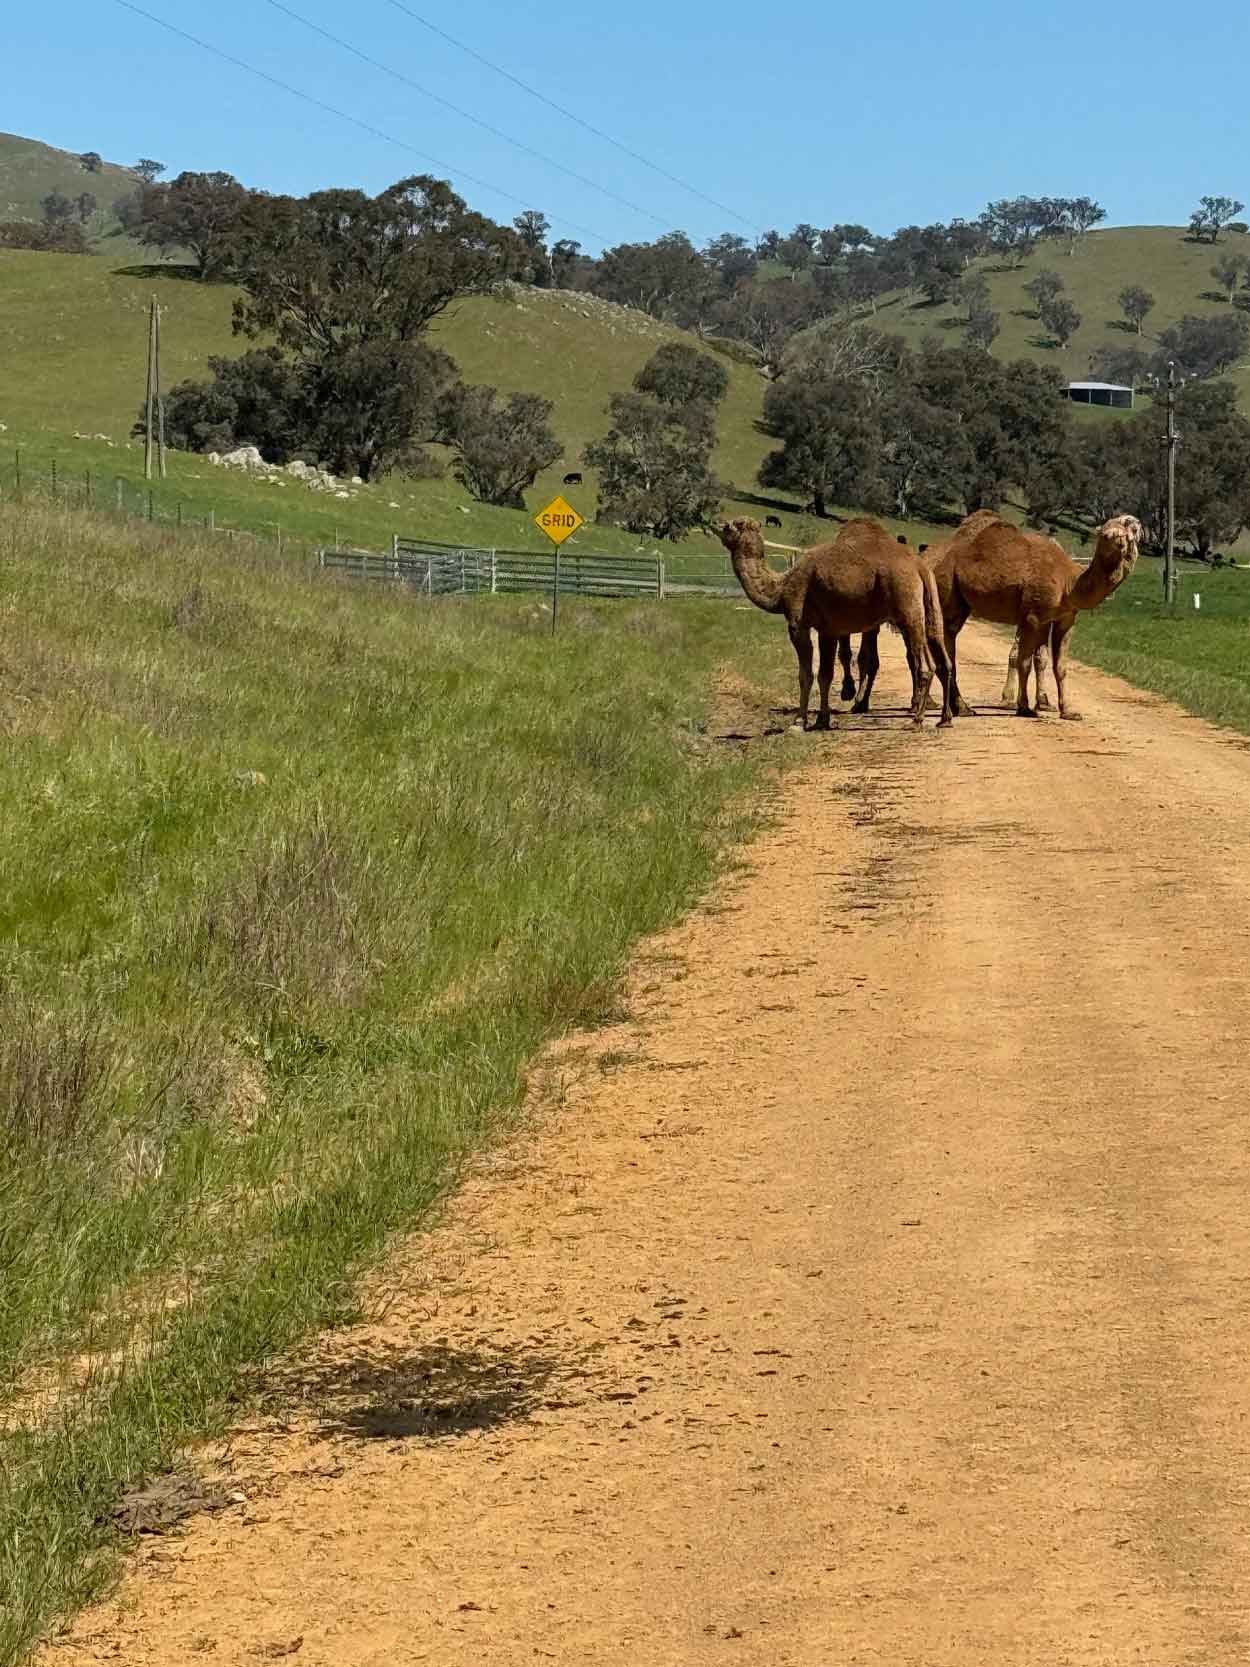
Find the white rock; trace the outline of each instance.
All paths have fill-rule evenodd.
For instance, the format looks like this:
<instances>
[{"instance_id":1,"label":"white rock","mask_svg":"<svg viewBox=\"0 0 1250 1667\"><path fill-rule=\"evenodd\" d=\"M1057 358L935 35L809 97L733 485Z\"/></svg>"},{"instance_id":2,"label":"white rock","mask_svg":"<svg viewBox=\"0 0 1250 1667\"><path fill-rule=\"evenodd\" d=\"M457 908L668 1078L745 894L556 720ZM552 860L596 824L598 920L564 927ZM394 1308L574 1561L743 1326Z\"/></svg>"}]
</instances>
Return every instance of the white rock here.
<instances>
[{"instance_id":1,"label":"white rock","mask_svg":"<svg viewBox=\"0 0 1250 1667\"><path fill-rule=\"evenodd\" d=\"M356 475L351 477L351 485L356 486L360 486L364 484L362 477Z\"/></svg>"},{"instance_id":2,"label":"white rock","mask_svg":"<svg viewBox=\"0 0 1250 1667\"><path fill-rule=\"evenodd\" d=\"M264 470L268 468L256 446L250 445L237 448L221 457L222 466L252 470Z\"/></svg>"},{"instance_id":3,"label":"white rock","mask_svg":"<svg viewBox=\"0 0 1250 1667\"><path fill-rule=\"evenodd\" d=\"M345 490L337 490L334 494L335 497L339 499L348 499L351 495Z\"/></svg>"}]
</instances>

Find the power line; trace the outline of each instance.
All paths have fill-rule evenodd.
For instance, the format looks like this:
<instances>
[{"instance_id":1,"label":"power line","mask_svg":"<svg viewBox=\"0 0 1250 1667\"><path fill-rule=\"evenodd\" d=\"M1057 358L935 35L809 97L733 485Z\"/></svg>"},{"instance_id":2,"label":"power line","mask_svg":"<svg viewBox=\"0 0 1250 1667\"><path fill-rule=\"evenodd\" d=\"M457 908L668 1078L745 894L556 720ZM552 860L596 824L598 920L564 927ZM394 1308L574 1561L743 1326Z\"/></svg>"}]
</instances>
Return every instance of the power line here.
<instances>
[{"instance_id":1,"label":"power line","mask_svg":"<svg viewBox=\"0 0 1250 1667\"><path fill-rule=\"evenodd\" d=\"M605 141L662 177L755 231L760 229L753 220L715 199L559 104L506 69L497 64L415 11L401 0L387 0L393 7L567 119L572 121L601 140Z\"/></svg>"},{"instance_id":2,"label":"power line","mask_svg":"<svg viewBox=\"0 0 1250 1667\"><path fill-rule=\"evenodd\" d=\"M371 135L421 158L449 174L454 174L523 208L529 208L526 200L462 169L458 169L403 140L306 92L202 39L135 4L133 0L114 0L118 5L177 36L214 56ZM608 241L601 233L562 217L565 225L603 243Z\"/></svg>"},{"instance_id":3,"label":"power line","mask_svg":"<svg viewBox=\"0 0 1250 1667\"><path fill-rule=\"evenodd\" d=\"M389 65L370 56L351 43L297 12L281 0L266 0L272 7L373 68L393 78L496 137L609 198L633 212L667 228L667 221L659 216L496 127Z\"/></svg>"}]
</instances>

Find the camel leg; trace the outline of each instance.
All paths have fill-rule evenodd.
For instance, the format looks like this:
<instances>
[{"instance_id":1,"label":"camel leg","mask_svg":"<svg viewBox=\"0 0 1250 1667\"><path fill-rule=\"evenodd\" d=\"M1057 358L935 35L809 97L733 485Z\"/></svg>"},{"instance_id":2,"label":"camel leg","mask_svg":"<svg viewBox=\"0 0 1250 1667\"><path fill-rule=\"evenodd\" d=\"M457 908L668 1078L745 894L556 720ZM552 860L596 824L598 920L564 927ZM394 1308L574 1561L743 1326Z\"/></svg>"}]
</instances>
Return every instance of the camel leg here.
<instances>
[{"instance_id":1,"label":"camel leg","mask_svg":"<svg viewBox=\"0 0 1250 1667\"><path fill-rule=\"evenodd\" d=\"M1006 677L1001 698L1003 704L1007 706L1016 706L1018 699L1019 637L1018 631L1013 640L1010 652Z\"/></svg>"},{"instance_id":2,"label":"camel leg","mask_svg":"<svg viewBox=\"0 0 1250 1667\"><path fill-rule=\"evenodd\" d=\"M1049 709L1050 704L1049 697L1043 686L1043 677L1050 660L1047 645L1045 640L1034 655L1036 699L1037 710Z\"/></svg>"},{"instance_id":3,"label":"camel leg","mask_svg":"<svg viewBox=\"0 0 1250 1667\"><path fill-rule=\"evenodd\" d=\"M854 714L866 714L869 710L871 694L879 668L879 631L871 630L863 633L860 640L859 659L859 686L852 709Z\"/></svg>"},{"instance_id":4,"label":"camel leg","mask_svg":"<svg viewBox=\"0 0 1250 1667\"><path fill-rule=\"evenodd\" d=\"M1051 658L1060 718L1069 721L1080 721L1082 715L1066 703L1067 646L1073 625L1056 622L1051 629Z\"/></svg>"},{"instance_id":5,"label":"camel leg","mask_svg":"<svg viewBox=\"0 0 1250 1667\"><path fill-rule=\"evenodd\" d=\"M837 638L837 655L842 668L842 679L840 698L844 701L850 701L855 698L856 688L852 672L852 652L850 635Z\"/></svg>"},{"instance_id":6,"label":"camel leg","mask_svg":"<svg viewBox=\"0 0 1250 1667\"><path fill-rule=\"evenodd\" d=\"M926 708L932 704L930 694L932 678L935 671L941 684L943 698L938 727L949 726L953 720L953 708L952 701L953 679L952 667L941 639L935 635L928 638L928 649L932 667L926 686Z\"/></svg>"},{"instance_id":7,"label":"camel leg","mask_svg":"<svg viewBox=\"0 0 1250 1667\"><path fill-rule=\"evenodd\" d=\"M806 730L813 677L813 654L810 627L792 624L790 634L798 662L799 686L799 717L796 726Z\"/></svg>"},{"instance_id":8,"label":"camel leg","mask_svg":"<svg viewBox=\"0 0 1250 1667\"><path fill-rule=\"evenodd\" d=\"M948 624L945 629L944 638L944 648L949 667L950 687L950 698L954 715L963 716L976 716L976 710L967 703L960 692L957 679L957 651L956 644L958 632L962 625L962 620L959 625L953 628Z\"/></svg>"},{"instance_id":9,"label":"camel leg","mask_svg":"<svg viewBox=\"0 0 1250 1667\"><path fill-rule=\"evenodd\" d=\"M819 708L815 728L826 730L830 728L830 691L839 639L823 634L818 635L819 660L818 673Z\"/></svg>"},{"instance_id":10,"label":"camel leg","mask_svg":"<svg viewBox=\"0 0 1250 1667\"><path fill-rule=\"evenodd\" d=\"M1018 665L1019 689L1016 710L1017 717L1034 718L1038 715L1036 709L1029 705L1029 689L1030 675L1035 669L1035 656L1039 643L1047 632L1048 627L1025 623L1020 630Z\"/></svg>"}]
</instances>

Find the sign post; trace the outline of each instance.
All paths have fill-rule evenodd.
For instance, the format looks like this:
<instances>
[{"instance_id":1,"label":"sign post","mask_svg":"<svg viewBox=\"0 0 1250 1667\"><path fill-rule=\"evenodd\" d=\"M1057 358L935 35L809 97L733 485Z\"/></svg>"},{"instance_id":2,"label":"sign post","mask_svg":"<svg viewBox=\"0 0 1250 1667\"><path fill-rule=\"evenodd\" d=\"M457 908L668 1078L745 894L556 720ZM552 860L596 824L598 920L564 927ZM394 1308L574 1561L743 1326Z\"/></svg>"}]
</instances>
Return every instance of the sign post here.
<instances>
[{"instance_id":1,"label":"sign post","mask_svg":"<svg viewBox=\"0 0 1250 1667\"><path fill-rule=\"evenodd\" d=\"M554 545L554 561L552 611L552 635L556 632L560 578L560 550L564 542L584 524L584 518L564 500L562 496L558 496L535 517L536 523Z\"/></svg>"}]
</instances>

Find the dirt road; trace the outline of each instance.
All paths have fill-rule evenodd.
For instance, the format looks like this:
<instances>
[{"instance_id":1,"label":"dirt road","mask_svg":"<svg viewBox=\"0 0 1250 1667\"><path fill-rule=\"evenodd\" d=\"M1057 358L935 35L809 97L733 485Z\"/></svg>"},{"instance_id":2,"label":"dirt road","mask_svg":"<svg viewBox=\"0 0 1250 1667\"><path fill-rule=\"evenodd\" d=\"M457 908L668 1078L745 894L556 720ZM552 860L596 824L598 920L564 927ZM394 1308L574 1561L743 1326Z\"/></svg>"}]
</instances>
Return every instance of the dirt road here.
<instances>
[{"instance_id":1,"label":"dirt road","mask_svg":"<svg viewBox=\"0 0 1250 1667\"><path fill-rule=\"evenodd\" d=\"M529 1136L486 1164L433 1237L417 1240L386 1276L394 1301L381 1321L333 1340L283 1386L301 1405L285 1430L262 1420L234 1441L229 1464L246 1502L145 1548L123 1590L47 1659L225 1667L288 1655L302 1667L514 1667L542 1660L586 1667L794 1667L1219 1666L1250 1661L1250 1013L1250 750L1115 680L1075 668L1084 727L992 716L916 736L898 715L842 726L786 786L778 821L713 903L640 962L629 1023L567 1046L552 1064L553 1101ZM970 697L996 701L1006 645L971 627L962 641L961 674ZM901 654L888 654L881 685L886 708L902 707Z\"/></svg>"}]
</instances>

